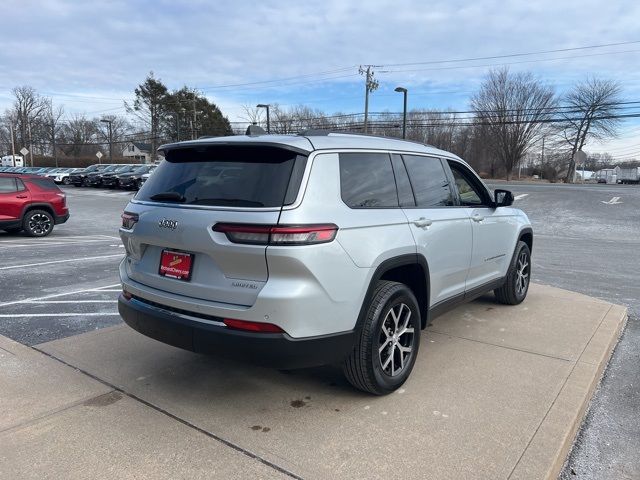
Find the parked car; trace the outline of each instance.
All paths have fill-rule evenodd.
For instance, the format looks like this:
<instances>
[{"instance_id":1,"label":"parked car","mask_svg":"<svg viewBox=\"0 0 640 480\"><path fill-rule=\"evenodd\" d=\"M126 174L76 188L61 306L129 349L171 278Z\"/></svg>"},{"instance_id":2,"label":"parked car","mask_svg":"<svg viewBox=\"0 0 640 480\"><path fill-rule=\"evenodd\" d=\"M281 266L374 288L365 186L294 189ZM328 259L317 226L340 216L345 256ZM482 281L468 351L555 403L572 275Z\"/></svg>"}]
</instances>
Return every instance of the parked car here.
<instances>
[{"instance_id":1,"label":"parked car","mask_svg":"<svg viewBox=\"0 0 640 480\"><path fill-rule=\"evenodd\" d=\"M102 187L102 180L104 175L108 175L112 173L123 166L119 164L109 164L104 168L95 172L88 174L85 180L84 186L97 187Z\"/></svg>"},{"instance_id":2,"label":"parked car","mask_svg":"<svg viewBox=\"0 0 640 480\"><path fill-rule=\"evenodd\" d=\"M117 177L117 182L120 188L127 189L139 189L143 182L142 177L148 174L153 171L156 167L156 165L144 165L140 166L133 171L126 173L119 174Z\"/></svg>"},{"instance_id":3,"label":"parked car","mask_svg":"<svg viewBox=\"0 0 640 480\"><path fill-rule=\"evenodd\" d=\"M110 165L106 163L92 165L79 172L74 173L70 175L71 180L71 184L77 187L88 187L88 179L90 175L94 175L106 169Z\"/></svg>"},{"instance_id":4,"label":"parked car","mask_svg":"<svg viewBox=\"0 0 640 480\"><path fill-rule=\"evenodd\" d=\"M76 186L86 186L88 176L96 173L103 170L109 166L108 164L95 164L86 168L74 173L70 175L70 183Z\"/></svg>"},{"instance_id":5,"label":"parked car","mask_svg":"<svg viewBox=\"0 0 640 480\"><path fill-rule=\"evenodd\" d=\"M71 175L82 171L84 169L78 168L61 168L56 170L58 171L53 172L49 172L46 176L53 179L55 183L59 184L68 185L71 183Z\"/></svg>"},{"instance_id":6,"label":"parked car","mask_svg":"<svg viewBox=\"0 0 640 480\"><path fill-rule=\"evenodd\" d=\"M147 173L142 175L139 182L138 188L139 190L149 178L153 172L154 172L157 167L157 165L153 165L153 168Z\"/></svg>"},{"instance_id":7,"label":"parked car","mask_svg":"<svg viewBox=\"0 0 640 480\"><path fill-rule=\"evenodd\" d=\"M18 232L23 230L27 235L35 237L42 237L50 234L55 225L66 222L69 217L69 211L66 202L66 196L51 179L35 175L23 175L0 173L0 229L10 232Z\"/></svg>"},{"instance_id":8,"label":"parked car","mask_svg":"<svg viewBox=\"0 0 640 480\"><path fill-rule=\"evenodd\" d=\"M255 135L205 139L162 146L165 160L124 209L120 233L127 252L119 270L124 292L119 296L119 311L126 323L143 334L172 345L194 351L228 355L285 369L341 362L347 379L357 388L373 394L388 394L404 383L413 368L420 344L420 332L434 317L456 305L492 290L500 303L517 304L525 299L529 286L533 232L526 214L512 206L513 194L503 189L492 194L469 165L453 154L414 142L358 135L316 133L298 136Z\"/></svg>"},{"instance_id":9,"label":"parked car","mask_svg":"<svg viewBox=\"0 0 640 480\"><path fill-rule=\"evenodd\" d=\"M132 164L120 166L112 171L101 175L101 183L103 187L112 188L119 188L119 176L122 174L126 174L131 173L140 167L141 167L141 164Z\"/></svg>"}]
</instances>

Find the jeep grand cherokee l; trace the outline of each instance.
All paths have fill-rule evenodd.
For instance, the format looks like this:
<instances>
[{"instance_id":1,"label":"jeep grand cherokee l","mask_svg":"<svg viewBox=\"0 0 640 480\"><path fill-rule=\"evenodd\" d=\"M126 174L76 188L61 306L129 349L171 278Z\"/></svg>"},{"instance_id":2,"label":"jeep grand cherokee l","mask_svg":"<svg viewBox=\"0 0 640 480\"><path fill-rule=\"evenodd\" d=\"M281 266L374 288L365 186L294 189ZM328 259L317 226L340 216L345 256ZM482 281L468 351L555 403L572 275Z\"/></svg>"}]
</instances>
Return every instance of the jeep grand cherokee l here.
<instances>
[{"instance_id":1,"label":"jeep grand cherokee l","mask_svg":"<svg viewBox=\"0 0 640 480\"><path fill-rule=\"evenodd\" d=\"M127 254L119 268L124 292L119 296L119 310L126 323L143 334L175 346L199 352L230 355L283 369L341 362L346 378L357 388L375 394L387 394L403 384L414 366L420 343L420 332L431 318L460 303L493 290L499 303L518 304L524 300L529 286L533 233L526 214L510 206L514 197L506 190L490 191L466 163L451 153L407 141L347 134L316 134L293 136L257 135L205 139L162 146L165 159L124 210L120 232Z\"/></svg>"}]
</instances>

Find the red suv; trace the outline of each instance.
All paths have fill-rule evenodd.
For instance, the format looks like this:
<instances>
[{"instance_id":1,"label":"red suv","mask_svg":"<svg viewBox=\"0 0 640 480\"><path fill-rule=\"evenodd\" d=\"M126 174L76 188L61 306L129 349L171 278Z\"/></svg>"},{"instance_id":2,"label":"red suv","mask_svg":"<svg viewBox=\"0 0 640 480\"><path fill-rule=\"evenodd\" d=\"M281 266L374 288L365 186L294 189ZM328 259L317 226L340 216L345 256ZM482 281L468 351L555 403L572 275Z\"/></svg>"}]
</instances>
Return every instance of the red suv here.
<instances>
[{"instance_id":1,"label":"red suv","mask_svg":"<svg viewBox=\"0 0 640 480\"><path fill-rule=\"evenodd\" d=\"M37 237L42 237L51 233L54 225L66 222L69 217L69 213L66 203L66 196L51 179L34 175L0 174L0 230L5 230L9 232L17 232L24 230L27 235Z\"/></svg>"}]
</instances>

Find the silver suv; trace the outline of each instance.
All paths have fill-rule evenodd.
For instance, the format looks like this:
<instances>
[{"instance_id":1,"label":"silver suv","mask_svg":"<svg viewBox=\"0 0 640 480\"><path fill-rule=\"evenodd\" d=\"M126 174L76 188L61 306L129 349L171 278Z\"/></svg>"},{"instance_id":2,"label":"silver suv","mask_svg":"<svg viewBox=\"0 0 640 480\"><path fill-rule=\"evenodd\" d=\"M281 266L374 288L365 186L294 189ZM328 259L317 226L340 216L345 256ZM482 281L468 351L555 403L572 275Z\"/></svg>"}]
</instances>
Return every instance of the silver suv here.
<instances>
[{"instance_id":1,"label":"silver suv","mask_svg":"<svg viewBox=\"0 0 640 480\"><path fill-rule=\"evenodd\" d=\"M398 388L409 376L418 355L420 332L434 316L493 289L498 302L516 305L524 300L529 286L533 233L525 213L512 207L513 195L505 190L490 191L466 163L451 153L408 141L358 135L310 132L296 136L254 135L204 139L161 146L165 159L124 210L120 232L127 254L119 269L124 291L119 299L119 311L126 323L143 334L169 344L194 351L234 356L280 369L340 363L348 380L357 388L375 394L386 394Z\"/></svg>"}]
</instances>

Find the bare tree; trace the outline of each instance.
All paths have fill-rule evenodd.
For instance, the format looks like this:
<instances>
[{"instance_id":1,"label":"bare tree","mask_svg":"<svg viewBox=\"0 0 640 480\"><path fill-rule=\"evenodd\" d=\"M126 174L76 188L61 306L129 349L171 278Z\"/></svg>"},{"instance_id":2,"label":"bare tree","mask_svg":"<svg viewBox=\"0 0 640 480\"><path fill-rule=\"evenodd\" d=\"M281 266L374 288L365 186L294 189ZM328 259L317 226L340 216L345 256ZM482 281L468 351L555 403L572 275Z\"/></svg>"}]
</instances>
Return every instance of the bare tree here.
<instances>
[{"instance_id":1,"label":"bare tree","mask_svg":"<svg viewBox=\"0 0 640 480\"><path fill-rule=\"evenodd\" d=\"M76 157L94 155L100 147L96 144L98 129L97 121L87 119L84 115L76 115L71 119L61 128L59 144L61 149L65 155Z\"/></svg>"},{"instance_id":2,"label":"bare tree","mask_svg":"<svg viewBox=\"0 0 640 480\"><path fill-rule=\"evenodd\" d=\"M621 95L621 87L617 82L595 78L590 78L572 88L563 99L563 106L567 107L563 114L564 118L561 129L562 138L571 146L571 155L565 181L570 182L574 181L576 167L575 162L575 154L580 151L589 139L602 140L616 137L621 120L616 116L620 109Z\"/></svg>"},{"instance_id":3,"label":"bare tree","mask_svg":"<svg viewBox=\"0 0 640 480\"><path fill-rule=\"evenodd\" d=\"M49 99L41 96L31 86L21 86L13 88L12 92L15 98L11 116L14 120L16 149L18 150L23 146L29 148L33 159L32 145L34 138L38 138L41 132L39 127L43 125L47 114L51 107Z\"/></svg>"},{"instance_id":4,"label":"bare tree","mask_svg":"<svg viewBox=\"0 0 640 480\"><path fill-rule=\"evenodd\" d=\"M536 80L531 73L510 73L507 68L490 71L477 93L472 97L471 105L476 114L477 122L487 126L493 152L498 158L505 170L507 179L511 178L512 171L517 166L532 144L545 128L544 122L550 119L556 104L556 100L553 90Z\"/></svg>"}]
</instances>

